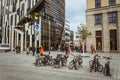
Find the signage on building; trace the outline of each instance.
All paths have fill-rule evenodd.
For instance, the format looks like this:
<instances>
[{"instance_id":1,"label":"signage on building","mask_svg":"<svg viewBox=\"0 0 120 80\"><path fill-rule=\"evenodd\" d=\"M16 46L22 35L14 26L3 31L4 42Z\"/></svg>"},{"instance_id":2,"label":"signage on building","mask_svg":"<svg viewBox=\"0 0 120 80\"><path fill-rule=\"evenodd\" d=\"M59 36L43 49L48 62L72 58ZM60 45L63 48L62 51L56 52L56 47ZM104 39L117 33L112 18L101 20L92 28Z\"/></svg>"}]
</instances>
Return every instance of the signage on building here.
<instances>
[{"instance_id":1,"label":"signage on building","mask_svg":"<svg viewBox=\"0 0 120 80\"><path fill-rule=\"evenodd\" d=\"M35 23L35 29L38 30L39 30L40 26L38 23Z\"/></svg>"},{"instance_id":2,"label":"signage on building","mask_svg":"<svg viewBox=\"0 0 120 80\"><path fill-rule=\"evenodd\" d=\"M35 39L38 40L39 40L39 34L40 24L36 23L35 24Z\"/></svg>"}]
</instances>

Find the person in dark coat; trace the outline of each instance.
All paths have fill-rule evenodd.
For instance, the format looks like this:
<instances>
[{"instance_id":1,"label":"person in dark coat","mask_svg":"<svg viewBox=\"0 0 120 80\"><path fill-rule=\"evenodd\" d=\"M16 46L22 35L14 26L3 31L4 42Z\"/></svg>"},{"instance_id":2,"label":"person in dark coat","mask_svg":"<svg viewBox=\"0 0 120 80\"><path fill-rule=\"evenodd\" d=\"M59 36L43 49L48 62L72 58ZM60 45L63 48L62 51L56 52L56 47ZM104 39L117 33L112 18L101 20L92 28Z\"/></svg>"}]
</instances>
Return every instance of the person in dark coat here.
<instances>
[{"instance_id":1,"label":"person in dark coat","mask_svg":"<svg viewBox=\"0 0 120 80\"><path fill-rule=\"evenodd\" d=\"M39 49L40 49L38 45L37 50L37 54L39 54L40 53Z\"/></svg>"},{"instance_id":2,"label":"person in dark coat","mask_svg":"<svg viewBox=\"0 0 120 80\"><path fill-rule=\"evenodd\" d=\"M34 57L35 54L35 47L32 47L32 51Z\"/></svg>"}]
</instances>

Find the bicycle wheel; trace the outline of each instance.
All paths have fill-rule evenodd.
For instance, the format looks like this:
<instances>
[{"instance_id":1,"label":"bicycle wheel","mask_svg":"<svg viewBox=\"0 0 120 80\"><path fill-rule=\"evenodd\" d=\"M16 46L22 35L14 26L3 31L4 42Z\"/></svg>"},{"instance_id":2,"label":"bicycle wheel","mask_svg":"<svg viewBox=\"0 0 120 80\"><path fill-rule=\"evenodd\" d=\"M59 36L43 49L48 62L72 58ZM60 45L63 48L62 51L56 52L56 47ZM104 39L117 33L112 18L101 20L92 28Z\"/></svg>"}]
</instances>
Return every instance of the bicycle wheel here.
<instances>
[{"instance_id":1,"label":"bicycle wheel","mask_svg":"<svg viewBox=\"0 0 120 80\"><path fill-rule=\"evenodd\" d=\"M103 70L103 66L100 64L98 67L98 72L102 72Z\"/></svg>"},{"instance_id":2,"label":"bicycle wheel","mask_svg":"<svg viewBox=\"0 0 120 80\"><path fill-rule=\"evenodd\" d=\"M75 64L75 68L77 71L80 67L80 66L78 62L76 62Z\"/></svg>"},{"instance_id":3,"label":"bicycle wheel","mask_svg":"<svg viewBox=\"0 0 120 80\"><path fill-rule=\"evenodd\" d=\"M63 60L65 61L62 61L62 65L65 66L66 66L67 62L67 60Z\"/></svg>"},{"instance_id":4,"label":"bicycle wheel","mask_svg":"<svg viewBox=\"0 0 120 80\"><path fill-rule=\"evenodd\" d=\"M90 60L89 62L89 66L91 66L93 62L93 60Z\"/></svg>"},{"instance_id":5,"label":"bicycle wheel","mask_svg":"<svg viewBox=\"0 0 120 80\"><path fill-rule=\"evenodd\" d=\"M73 61L72 60L69 64L69 69L73 69L74 67Z\"/></svg>"},{"instance_id":6,"label":"bicycle wheel","mask_svg":"<svg viewBox=\"0 0 120 80\"><path fill-rule=\"evenodd\" d=\"M53 66L55 64L55 60L53 59L52 59L49 64L51 65L49 66Z\"/></svg>"},{"instance_id":7,"label":"bicycle wheel","mask_svg":"<svg viewBox=\"0 0 120 80\"><path fill-rule=\"evenodd\" d=\"M62 61L60 61L59 64L59 68L63 67L62 66Z\"/></svg>"},{"instance_id":8,"label":"bicycle wheel","mask_svg":"<svg viewBox=\"0 0 120 80\"><path fill-rule=\"evenodd\" d=\"M78 62L79 62L79 65L82 65L83 61L81 58Z\"/></svg>"}]
</instances>

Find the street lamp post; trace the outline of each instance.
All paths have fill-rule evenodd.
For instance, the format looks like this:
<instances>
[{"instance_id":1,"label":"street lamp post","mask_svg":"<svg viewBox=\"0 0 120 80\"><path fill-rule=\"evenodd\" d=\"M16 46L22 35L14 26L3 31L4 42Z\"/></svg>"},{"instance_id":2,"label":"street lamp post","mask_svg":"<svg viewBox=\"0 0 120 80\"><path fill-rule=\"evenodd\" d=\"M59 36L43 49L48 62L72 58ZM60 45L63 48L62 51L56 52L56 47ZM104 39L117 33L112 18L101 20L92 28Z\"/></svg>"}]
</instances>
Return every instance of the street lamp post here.
<instances>
[{"instance_id":1,"label":"street lamp post","mask_svg":"<svg viewBox=\"0 0 120 80\"><path fill-rule=\"evenodd\" d=\"M37 41L39 40L39 46L41 46L41 16L37 13L34 14L37 15L35 16L35 20L39 20L39 22L36 22L34 21L34 23L37 23L35 24L34 33L35 34L35 47L37 49ZM35 54L36 54L36 51L35 51ZM36 16L38 16L36 17Z\"/></svg>"},{"instance_id":2,"label":"street lamp post","mask_svg":"<svg viewBox=\"0 0 120 80\"><path fill-rule=\"evenodd\" d=\"M40 24L39 31L39 46L41 46L41 16L39 16L39 26Z\"/></svg>"},{"instance_id":3,"label":"street lamp post","mask_svg":"<svg viewBox=\"0 0 120 80\"><path fill-rule=\"evenodd\" d=\"M36 31L37 33L36 26L37 22L34 21L34 34L35 46L34 45L35 51L35 55L37 52L36 53L37 49L36 51L37 48L37 38ZM34 20L38 19L37 18L36 15Z\"/></svg>"},{"instance_id":4,"label":"street lamp post","mask_svg":"<svg viewBox=\"0 0 120 80\"><path fill-rule=\"evenodd\" d=\"M50 42L51 44L50 39L50 21L48 21L49 31L49 55L50 53Z\"/></svg>"}]
</instances>

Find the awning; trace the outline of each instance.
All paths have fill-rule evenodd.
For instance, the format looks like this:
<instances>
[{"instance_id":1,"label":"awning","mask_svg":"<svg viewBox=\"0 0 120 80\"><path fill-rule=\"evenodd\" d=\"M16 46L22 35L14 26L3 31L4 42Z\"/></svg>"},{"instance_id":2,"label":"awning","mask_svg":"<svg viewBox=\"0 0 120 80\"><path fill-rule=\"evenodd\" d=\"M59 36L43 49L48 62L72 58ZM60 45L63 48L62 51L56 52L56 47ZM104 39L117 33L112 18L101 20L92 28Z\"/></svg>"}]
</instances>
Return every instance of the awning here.
<instances>
[{"instance_id":1,"label":"awning","mask_svg":"<svg viewBox=\"0 0 120 80\"><path fill-rule=\"evenodd\" d=\"M32 21L32 19L27 17L23 17L18 23L17 25L22 25L28 22Z\"/></svg>"},{"instance_id":2,"label":"awning","mask_svg":"<svg viewBox=\"0 0 120 80\"><path fill-rule=\"evenodd\" d=\"M21 30L14 28L15 31L21 34L23 34L25 33Z\"/></svg>"}]
</instances>

